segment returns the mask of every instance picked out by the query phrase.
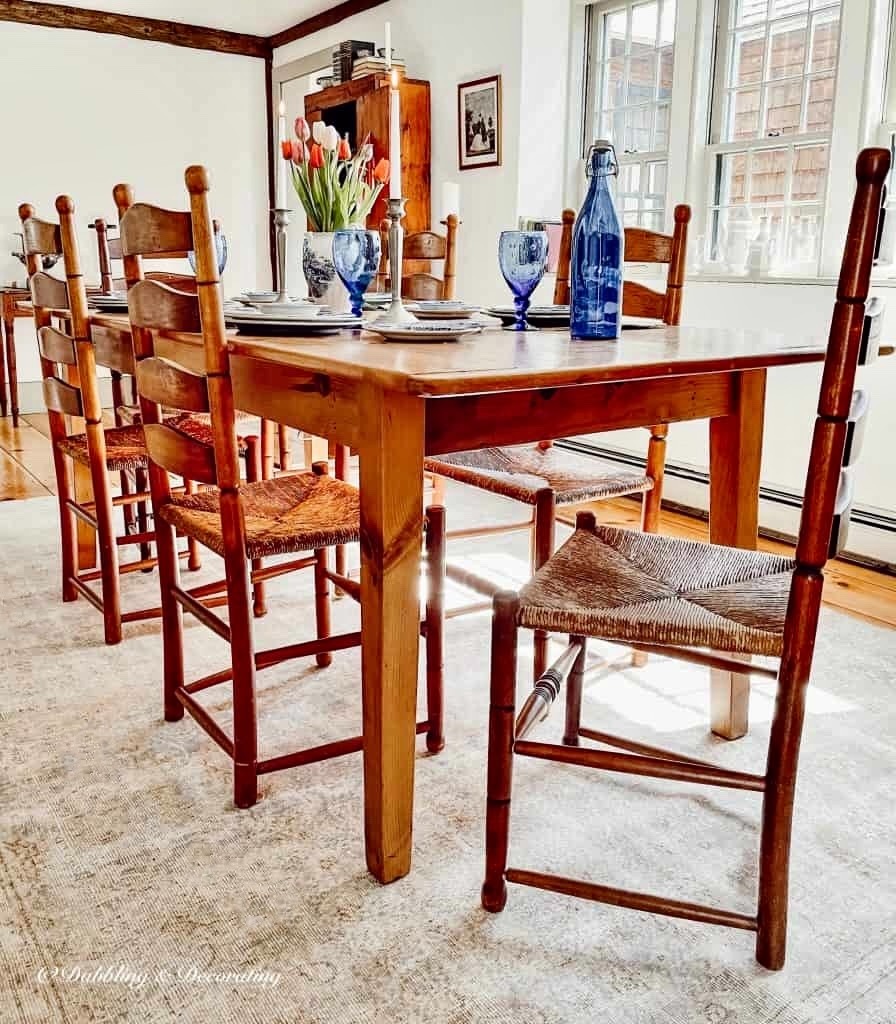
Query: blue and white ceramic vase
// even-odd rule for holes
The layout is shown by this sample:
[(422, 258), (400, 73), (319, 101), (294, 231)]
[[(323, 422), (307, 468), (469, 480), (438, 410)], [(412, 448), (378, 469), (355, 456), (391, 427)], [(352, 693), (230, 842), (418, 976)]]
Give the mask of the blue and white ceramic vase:
[(314, 303), (328, 306), (333, 312), (349, 312), (351, 307), (349, 292), (339, 277), (333, 261), (333, 248), (334, 232), (307, 231), (304, 236), (302, 266), (303, 272), (307, 283), (309, 300)]

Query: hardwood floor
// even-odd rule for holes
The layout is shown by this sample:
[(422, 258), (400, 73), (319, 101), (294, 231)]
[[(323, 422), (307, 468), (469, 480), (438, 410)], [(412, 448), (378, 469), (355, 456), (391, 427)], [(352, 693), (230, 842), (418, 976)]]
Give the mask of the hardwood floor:
[[(13, 429), (10, 418), (0, 418), (0, 501), (46, 496), (56, 493), (46, 414), (24, 415), (17, 429)], [(843, 611), (896, 628), (896, 577), (839, 561), (830, 563), (826, 572), (825, 602)], [(601, 523), (637, 528), (640, 518), (640, 504), (623, 499), (592, 505)], [(707, 540), (708, 526), (701, 520), (670, 512), (663, 512), (660, 531), (669, 535)], [(759, 543), (763, 550), (792, 555), (792, 550), (784, 544), (763, 540)], [(572, 523), (575, 509), (563, 509), (560, 518)]]

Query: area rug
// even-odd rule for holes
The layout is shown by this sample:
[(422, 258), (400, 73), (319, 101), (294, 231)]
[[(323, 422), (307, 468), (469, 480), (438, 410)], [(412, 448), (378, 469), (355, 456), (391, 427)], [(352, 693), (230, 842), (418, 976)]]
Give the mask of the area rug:
[[(364, 870), (361, 755), (267, 777), (261, 802), (248, 812), (233, 809), (228, 761), (193, 723), (165, 724), (161, 718), (161, 641), (156, 621), (126, 628), (126, 642), (112, 649), (102, 645), (99, 616), (84, 602), (60, 603), (54, 501), (37, 499), (0, 505), (0, 851), (0, 1020), (5, 1022), (284, 1024), (877, 1024), (896, 1020), (896, 892), (893, 775), (896, 758), (893, 699), (896, 633), (832, 612), (824, 613), (805, 737), (796, 815), (788, 962), (776, 975), (755, 964), (752, 934), (655, 917), (512, 886), (506, 910), (495, 917), (481, 910), (489, 617), (454, 618), (447, 628), (447, 748), (439, 756), (417, 755), (413, 872), (398, 883), (382, 888)], [(517, 770), (511, 862), (751, 913), (754, 907), (759, 797), (527, 762)], [(584, 718), (593, 725), (717, 759), (734, 768), (761, 771), (770, 707), (769, 686), (755, 686), (750, 735), (730, 745), (707, 735), (707, 673), (652, 657), (644, 668), (595, 673), (587, 689)], [(360, 721), (359, 655), (348, 651), (325, 670), (297, 663), (260, 674), (263, 756), (356, 732)], [(271, 586), (269, 616), (258, 625), (262, 643), (279, 644), (312, 635), (313, 599), (308, 575)], [(221, 665), (225, 647), (198, 625), (186, 630), (190, 671)], [(136, 608), (155, 601), (154, 574), (125, 580), (125, 604)], [(358, 609), (348, 599), (336, 604), (337, 625), (355, 626)], [(525, 537), (495, 556), (506, 565), (525, 561)], [(226, 720), (227, 692), (214, 690), (204, 698)], [(555, 714), (538, 735), (559, 736), (562, 715)], [(523, 656), (520, 686), (531, 669)]]

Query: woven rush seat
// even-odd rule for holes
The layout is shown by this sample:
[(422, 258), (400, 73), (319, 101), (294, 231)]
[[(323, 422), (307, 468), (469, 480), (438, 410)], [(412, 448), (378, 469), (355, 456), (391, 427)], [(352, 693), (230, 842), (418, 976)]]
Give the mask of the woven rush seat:
[[(147, 456), (142, 426), (125, 426), (106, 429), (104, 433), (106, 448), (106, 462), (109, 470), (117, 471), (143, 468), (147, 466)], [(76, 461), (85, 464), (89, 464), (89, 458), (86, 434), (71, 435), (58, 443), (59, 449)]]
[(547, 489), (554, 490), (557, 505), (645, 492), (653, 489), (653, 480), (643, 474), (628, 472), (574, 454), (552, 446), (544, 450), (537, 445), (520, 445), (454, 453), (425, 459), (424, 464), (426, 471), (486, 490), (534, 506), (537, 492)]
[[(254, 559), (281, 554), (315, 550), (358, 541), (360, 537), (358, 490), (348, 484), (326, 476), (305, 473), (242, 485), (240, 494), (245, 516), (247, 557)], [(225, 552), (217, 490), (211, 489), (188, 495), (177, 495), (159, 510), (159, 516), (177, 530), (197, 540), (223, 557)]]
[(786, 610), (795, 561), (769, 554), (598, 526), (592, 530), (579, 528), (520, 591), (519, 624), (529, 628), (629, 642), (712, 649), (725, 652), (773, 656), (781, 655)]

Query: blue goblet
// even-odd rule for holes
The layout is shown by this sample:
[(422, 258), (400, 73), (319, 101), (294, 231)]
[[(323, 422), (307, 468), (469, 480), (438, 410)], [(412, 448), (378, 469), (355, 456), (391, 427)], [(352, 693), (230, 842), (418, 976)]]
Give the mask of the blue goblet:
[(379, 268), (381, 252), (380, 236), (378, 232), (361, 229), (343, 229), (335, 232), (333, 240), (333, 260), (337, 273), (349, 292), (352, 315), (361, 317), (365, 293)]
[[(228, 258), (228, 245), (226, 237), (217, 229), (214, 234), (214, 238), (218, 270), (219, 275), (223, 274)], [(194, 274), (196, 273), (196, 261), (194, 251), (188, 251), (187, 257)]]
[(527, 322), (526, 315), (529, 308), (531, 295), (544, 275), (548, 252), (548, 237), (545, 231), (516, 231), (502, 231), (499, 241), (499, 264), (505, 280), (513, 293), (516, 312), (516, 322), (507, 330), (522, 331), (533, 329)]

